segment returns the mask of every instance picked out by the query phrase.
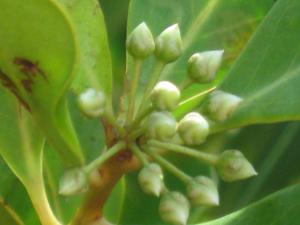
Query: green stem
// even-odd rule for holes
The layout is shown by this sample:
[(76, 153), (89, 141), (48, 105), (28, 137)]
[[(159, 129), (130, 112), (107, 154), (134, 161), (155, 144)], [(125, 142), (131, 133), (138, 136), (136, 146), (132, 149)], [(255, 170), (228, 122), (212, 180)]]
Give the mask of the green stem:
[(215, 165), (216, 164), (218, 160), (218, 156), (211, 154), (203, 152), (198, 151), (194, 149), (183, 146), (177, 145), (177, 144), (161, 142), (156, 140), (151, 140), (147, 143), (151, 146), (164, 149), (178, 153), (184, 154), (195, 158), (200, 160), (211, 165)]
[(108, 112), (105, 112), (104, 114), (104, 118), (114, 127), (116, 128), (121, 136), (124, 136), (125, 134), (126, 133), (124, 128), (117, 122), (115, 117), (114, 117), (112, 113)]
[(140, 125), (141, 121), (148, 115), (152, 112), (154, 111), (154, 107), (151, 106), (147, 108), (146, 109), (139, 113), (135, 119), (132, 124), (131, 123), (128, 130), (131, 131), (136, 128), (136, 127)]
[(133, 141), (140, 136), (146, 132), (146, 129), (144, 128), (140, 128), (138, 129), (135, 131), (134, 131), (131, 133), (130, 134), (128, 138), (129, 141)]
[(144, 165), (145, 165), (149, 164), (148, 160), (145, 156), (143, 152), (141, 150), (136, 144), (133, 144), (129, 146), (131, 150), (134, 154), (143, 164)]
[(138, 112), (142, 112), (143, 111), (145, 107), (148, 102), (148, 98), (153, 88), (159, 79), (160, 76), (163, 69), (166, 63), (159, 61), (158, 60), (154, 68), (147, 85), (143, 96), (142, 99)]
[(147, 153), (156, 161), (162, 166), (177, 177), (183, 182), (185, 183), (189, 182), (192, 178), (181, 170), (172, 164), (162, 157), (157, 154), (156, 153), (156, 152), (152, 150), (148, 150)]
[(143, 61), (136, 59), (134, 61), (134, 68), (133, 75), (131, 81), (128, 103), (127, 122), (127, 124), (131, 122), (133, 120), (135, 111), (135, 97), (140, 76), (142, 62)]
[(94, 169), (98, 168), (107, 160), (113, 156), (125, 147), (125, 143), (122, 141), (119, 142), (110, 148), (99, 157), (83, 168), (84, 170), (87, 174), (91, 173)]

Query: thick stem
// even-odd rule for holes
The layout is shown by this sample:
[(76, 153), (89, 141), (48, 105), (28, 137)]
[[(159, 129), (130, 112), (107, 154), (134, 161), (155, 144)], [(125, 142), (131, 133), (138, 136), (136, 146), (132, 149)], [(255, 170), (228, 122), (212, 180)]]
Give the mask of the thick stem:
[(135, 112), (135, 97), (140, 76), (142, 61), (140, 60), (135, 59), (134, 62), (134, 67), (133, 76), (132, 76), (128, 101), (128, 105), (127, 120), (127, 124), (128, 124), (133, 120)]
[(200, 160), (211, 165), (215, 165), (216, 164), (218, 160), (218, 156), (211, 154), (195, 150), (191, 148), (186, 147), (171, 143), (166, 143), (155, 140), (151, 140), (147, 142), (149, 143), (148, 144), (153, 147), (160, 148), (178, 153), (184, 154), (195, 158)]
[(136, 128), (136, 127), (140, 125), (141, 121), (148, 115), (152, 112), (154, 111), (154, 107), (151, 106), (145, 109), (141, 112), (139, 112), (139, 113), (133, 122), (129, 127), (128, 130), (131, 131)]
[(86, 166), (84, 167), (84, 171), (88, 174), (92, 172), (94, 170), (98, 168), (107, 160), (113, 156), (118, 152), (125, 147), (125, 143), (121, 141), (119, 142), (105, 152), (99, 157)]
[(132, 144), (131, 146), (130, 144), (130, 148), (137, 158), (141, 161), (143, 165), (145, 165), (149, 164), (148, 160), (147, 158), (141, 150), (136, 144)]
[(159, 156), (156, 152), (152, 150), (148, 150), (147, 153), (156, 161), (162, 166), (177, 177), (183, 182), (186, 183), (190, 181), (191, 179), (191, 177), (172, 164), (165, 159), (161, 156)]
[(129, 172), (135, 170), (140, 167), (140, 162), (132, 155), (131, 151), (127, 150), (123, 150), (105, 162), (99, 171), (101, 178), (101, 183), (97, 186), (91, 186), (89, 191), (85, 194), (83, 202), (74, 218), (69, 225), (89, 225), (100, 219), (102, 217), (102, 213), (103, 207), (109, 195), (119, 180), (124, 174)]

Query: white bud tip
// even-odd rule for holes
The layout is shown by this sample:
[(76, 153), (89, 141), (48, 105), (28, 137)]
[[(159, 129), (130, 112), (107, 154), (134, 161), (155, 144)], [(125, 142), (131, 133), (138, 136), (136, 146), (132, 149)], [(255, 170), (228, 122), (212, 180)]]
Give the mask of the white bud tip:
[(81, 193), (87, 190), (87, 179), (86, 175), (83, 170), (79, 168), (75, 168), (65, 172), (65, 173), (61, 179), (60, 178), (59, 189), (59, 194), (63, 195), (68, 196)]
[(78, 103), (81, 110), (85, 115), (92, 118), (96, 118), (101, 116), (104, 112), (105, 108), (105, 103), (106, 101), (104, 93), (100, 91), (96, 91), (95, 89), (89, 88), (79, 96)]
[(209, 134), (209, 125), (205, 118), (201, 115), (200, 114), (195, 112), (190, 112), (192, 113), (188, 113), (179, 123), (178, 126), (178, 130), (179, 134), (184, 142), (188, 145), (198, 145), (203, 143), (206, 139)]
[(158, 83), (157, 83), (152, 92), (151, 93), (150, 97), (153, 105), (157, 110), (162, 111), (166, 111), (164, 110), (171, 111), (175, 109), (176, 109), (180, 100), (180, 92), (178, 88), (172, 83), (168, 81), (162, 81)]
[(145, 127), (147, 131), (147, 135), (151, 138), (152, 138), (164, 141), (170, 140), (175, 134), (177, 129), (177, 123), (173, 116), (168, 112), (155, 112), (151, 114), (150, 114), (145, 124)]

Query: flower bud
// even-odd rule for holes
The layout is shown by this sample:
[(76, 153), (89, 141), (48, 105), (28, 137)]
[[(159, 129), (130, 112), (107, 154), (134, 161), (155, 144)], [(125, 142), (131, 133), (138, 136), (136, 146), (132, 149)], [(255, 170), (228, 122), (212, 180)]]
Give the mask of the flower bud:
[(194, 112), (188, 114), (179, 122), (178, 129), (179, 134), (185, 143), (185, 144), (190, 145), (198, 145), (204, 142), (206, 139), (209, 133), (209, 125), (205, 118), (198, 113)]
[(223, 52), (225, 51), (221, 50), (215, 50), (213, 51), (207, 51), (193, 54), (188, 61), (188, 75), (191, 79), (201, 83), (206, 83), (210, 82), (215, 79), (215, 76), (221, 64)]
[(89, 88), (79, 96), (79, 101), (78, 99), (79, 106), (82, 112), (87, 116), (93, 118), (99, 117), (104, 113), (105, 107), (105, 96), (103, 92), (101, 91), (96, 91), (95, 89)]
[(209, 100), (207, 107), (207, 111), (208, 111), (210, 117), (215, 120), (222, 122), (229, 118), (231, 115), (242, 101), (242, 98), (239, 97), (232, 94), (221, 91), (217, 90), (219, 91), (215, 91), (210, 95)]
[(150, 30), (145, 22), (143, 22), (137, 26), (131, 33), (128, 37), (127, 40), (126, 44), (128, 52), (134, 57), (136, 58), (143, 59), (147, 57), (152, 53), (154, 52), (155, 46), (154, 40), (152, 34)]
[(258, 175), (253, 167), (240, 151), (234, 150), (228, 150), (226, 151), (225, 151), (221, 154), (216, 166), (219, 175), (224, 181), (231, 182), (237, 180), (245, 179), (253, 176)]
[(139, 172), (138, 179), (140, 185), (142, 189), (145, 193), (154, 195), (155, 196), (159, 196), (162, 191), (164, 186), (163, 181), (163, 173), (161, 168), (158, 164), (154, 163), (152, 163), (147, 165)]
[(146, 122), (147, 135), (151, 138), (152, 138), (164, 141), (171, 139), (175, 134), (176, 132), (177, 122), (169, 112), (155, 112), (151, 114), (150, 114)]
[(159, 204), (159, 212), (161, 217), (165, 222), (170, 223), (176, 225), (185, 225), (187, 221), (189, 214), (190, 205), (188, 200), (187, 199), (184, 195), (178, 192), (168, 192), (162, 196), (161, 200)]
[(178, 88), (173, 84), (170, 82), (166, 81), (162, 81), (158, 83), (157, 83), (152, 92), (150, 97), (153, 105), (157, 110), (162, 111), (171, 111), (175, 109), (178, 105), (180, 98), (180, 92)]
[(196, 206), (215, 206), (219, 205), (219, 198), (218, 191), (214, 183), (210, 178), (203, 176), (198, 176), (190, 181), (187, 185), (187, 194), (192, 204)]
[(87, 177), (85, 173), (82, 169), (78, 168), (74, 168), (76, 169), (73, 169), (66, 171), (62, 178), (60, 179), (59, 186), (59, 194), (63, 195), (68, 196), (81, 193), (87, 190), (88, 183), (87, 181)]
[(181, 54), (182, 50), (182, 43), (180, 31), (177, 23), (167, 28), (156, 38), (155, 45), (155, 55), (157, 59), (163, 62), (168, 63), (175, 61)]

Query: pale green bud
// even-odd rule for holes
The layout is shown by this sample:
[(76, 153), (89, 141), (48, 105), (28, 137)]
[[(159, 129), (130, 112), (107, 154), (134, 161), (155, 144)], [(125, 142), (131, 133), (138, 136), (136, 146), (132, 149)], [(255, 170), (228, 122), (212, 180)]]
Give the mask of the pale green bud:
[(145, 22), (143, 22), (137, 26), (131, 33), (128, 37), (127, 40), (126, 44), (128, 52), (134, 57), (136, 58), (143, 59), (147, 57), (154, 52), (155, 46), (154, 40), (152, 34), (150, 30)]
[(59, 194), (63, 195), (68, 196), (81, 193), (87, 190), (88, 186), (88, 184), (87, 177), (84, 171), (80, 168), (77, 168), (73, 169), (66, 171), (62, 178), (60, 179), (59, 186)]
[(173, 116), (168, 112), (155, 112), (151, 114), (150, 114), (147, 120), (145, 126), (146, 124), (147, 135), (151, 138), (152, 138), (164, 141), (171, 139), (175, 134), (176, 132), (177, 123)]
[(155, 43), (155, 55), (157, 59), (163, 62), (168, 63), (175, 61), (181, 54), (182, 52), (182, 43), (180, 31), (177, 23), (167, 28), (156, 38)]
[(142, 189), (145, 193), (150, 194), (155, 196), (159, 196), (161, 193), (164, 187), (163, 180), (163, 173), (161, 168), (158, 164), (154, 163), (151, 163), (142, 168), (138, 176), (138, 180), (140, 185)]
[(187, 194), (192, 204), (196, 206), (215, 206), (219, 205), (219, 198), (218, 191), (214, 183), (210, 178), (203, 176), (198, 176), (190, 181), (187, 185)]
[(82, 112), (87, 116), (92, 118), (96, 118), (101, 116), (102, 115), (103, 115), (105, 108), (105, 103), (106, 101), (104, 93), (102, 91), (98, 91), (94, 89), (90, 88), (81, 94), (80, 95), (78, 100), (79, 106)]
[(171, 111), (177, 108), (180, 98), (180, 92), (178, 88), (173, 84), (170, 82), (166, 81), (162, 81), (158, 83), (157, 83), (152, 92), (150, 96), (153, 105), (157, 110), (162, 111)]
[(209, 125), (208, 123), (203, 116), (198, 113), (194, 112), (192, 112), (188, 114), (179, 122), (178, 129), (179, 134), (186, 145), (198, 145), (203, 143), (206, 139), (209, 133)]
[(232, 181), (244, 179), (257, 175), (257, 173), (253, 167), (240, 151), (234, 150), (229, 150), (225, 151), (221, 154), (216, 166), (219, 176), (225, 181), (231, 182)]
[(229, 118), (231, 115), (242, 101), (242, 98), (239, 97), (232, 94), (217, 90), (218, 91), (215, 91), (210, 95), (207, 107), (207, 111), (208, 111), (210, 117), (215, 120), (222, 122)]
[(221, 64), (223, 52), (225, 51), (221, 50), (215, 50), (213, 51), (207, 51), (193, 54), (188, 61), (188, 75), (191, 79), (201, 83), (206, 83), (210, 82), (215, 79), (216, 74)]
[(159, 212), (162, 219), (163, 220), (168, 223), (176, 225), (185, 225), (189, 216), (190, 205), (189, 202), (185, 196), (179, 192), (168, 192), (162, 196), (161, 200), (159, 204)]

